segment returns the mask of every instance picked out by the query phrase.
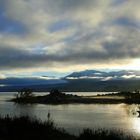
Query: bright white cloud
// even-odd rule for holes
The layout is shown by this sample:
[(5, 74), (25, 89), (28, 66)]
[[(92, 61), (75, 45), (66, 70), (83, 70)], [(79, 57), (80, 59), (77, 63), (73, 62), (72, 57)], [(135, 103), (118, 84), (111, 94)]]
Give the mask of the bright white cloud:
[(128, 79), (133, 78), (137, 77), (135, 76), (137, 75), (123, 75), (122, 78)]
[(0, 74), (0, 79), (5, 79), (6, 77), (4, 74)]

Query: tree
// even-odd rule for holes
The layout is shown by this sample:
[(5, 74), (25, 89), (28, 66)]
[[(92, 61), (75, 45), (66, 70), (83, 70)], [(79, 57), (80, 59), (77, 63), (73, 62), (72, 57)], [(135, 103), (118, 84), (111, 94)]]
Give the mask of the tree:
[(25, 89), (21, 89), (20, 92), (19, 90), (17, 95), (16, 98), (28, 98), (33, 96), (33, 92), (32, 89), (28, 89), (24, 88)]

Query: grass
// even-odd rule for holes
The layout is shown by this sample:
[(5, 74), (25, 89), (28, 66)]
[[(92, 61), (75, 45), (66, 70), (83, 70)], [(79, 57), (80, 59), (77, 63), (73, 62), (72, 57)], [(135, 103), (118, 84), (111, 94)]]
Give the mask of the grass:
[(126, 134), (121, 131), (111, 130), (100, 129), (96, 130), (85, 129), (79, 136), (75, 136), (66, 132), (64, 129), (58, 128), (55, 125), (53, 121), (49, 120), (45, 122), (43, 122), (39, 120), (31, 118), (27, 117), (29, 116), (14, 117), (6, 116), (4, 117), (0, 117), (0, 140), (57, 140), (55, 139), (60, 140), (135, 140), (135, 138), (133, 136), (129, 135)]
[(49, 121), (43, 122), (32, 118), (32, 119), (27, 116), (15, 117), (11, 117), (7, 116), (5, 117), (0, 117), (0, 139), (5, 140), (41, 140), (67, 140), (74, 140), (75, 136), (73, 136), (67, 133), (62, 129), (58, 128), (56, 128), (55, 123), (54, 125), (53, 121)]
[(136, 140), (136, 138), (134, 136), (125, 134), (125, 133), (119, 130), (112, 130), (98, 129), (96, 130), (92, 129), (94, 130), (89, 129), (85, 129), (79, 136), (77, 139), (78, 140)]

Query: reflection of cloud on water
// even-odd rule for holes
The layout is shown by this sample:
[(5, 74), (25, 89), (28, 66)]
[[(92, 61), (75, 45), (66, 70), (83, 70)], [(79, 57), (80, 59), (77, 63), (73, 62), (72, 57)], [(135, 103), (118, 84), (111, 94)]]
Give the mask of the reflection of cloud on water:
[(129, 116), (134, 117), (139, 117), (139, 115), (138, 111), (140, 110), (140, 105), (138, 105), (132, 104), (134, 105), (129, 105), (127, 108), (127, 112)]
[(27, 104), (15, 104), (15, 108), (19, 115), (20, 116), (21, 115), (22, 116), (24, 115), (27, 116), (25, 115), (30, 116), (34, 116), (34, 109), (35, 105)]
[(136, 138), (140, 136), (140, 119), (138, 111), (140, 110), (140, 105), (135, 104), (129, 105), (125, 104), (125, 107), (124, 105), (127, 114), (128, 116), (127, 123), (130, 129), (130, 132), (134, 131), (133, 132), (133, 134)]
[(140, 134), (140, 118), (133, 118), (132, 123), (132, 127), (139, 136)]

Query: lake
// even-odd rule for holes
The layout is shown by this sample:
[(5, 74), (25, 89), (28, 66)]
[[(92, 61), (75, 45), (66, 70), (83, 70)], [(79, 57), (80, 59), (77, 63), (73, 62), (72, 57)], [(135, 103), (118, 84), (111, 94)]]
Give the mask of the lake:
[[(58, 127), (62, 127), (66, 129), (69, 133), (75, 134), (79, 134), (83, 129), (84, 128), (98, 129), (99, 128), (116, 129), (120, 129), (128, 133), (131, 133), (137, 136), (140, 136), (140, 119), (138, 116), (137, 110), (139, 109), (139, 106), (134, 104), (133, 105), (119, 104), (113, 104), (109, 105), (105, 104), (78, 104), (56, 105), (48, 105), (38, 104), (30, 105), (32, 104), (23, 105), (19, 105), (12, 102), (8, 102), (6, 101), (12, 98), (13, 98), (15, 93), (7, 93), (9, 92), (2, 93), (1, 91), (0, 96), (0, 113), (1, 115), (5, 115), (9, 114), (13, 116), (16, 115), (16, 116), (23, 115), (28, 115), (32, 117), (37, 117), (35, 118), (40, 119), (43, 121), (47, 120), (47, 115), (49, 111), (51, 114), (51, 119), (53, 119), (55, 123)], [(106, 94), (105, 92), (101, 93), (89, 92), (81, 92), (79, 93), (73, 93), (73, 94), (89, 96), (99, 94)], [(43, 95), (47, 93), (45, 93), (34, 93), (37, 95)]]

